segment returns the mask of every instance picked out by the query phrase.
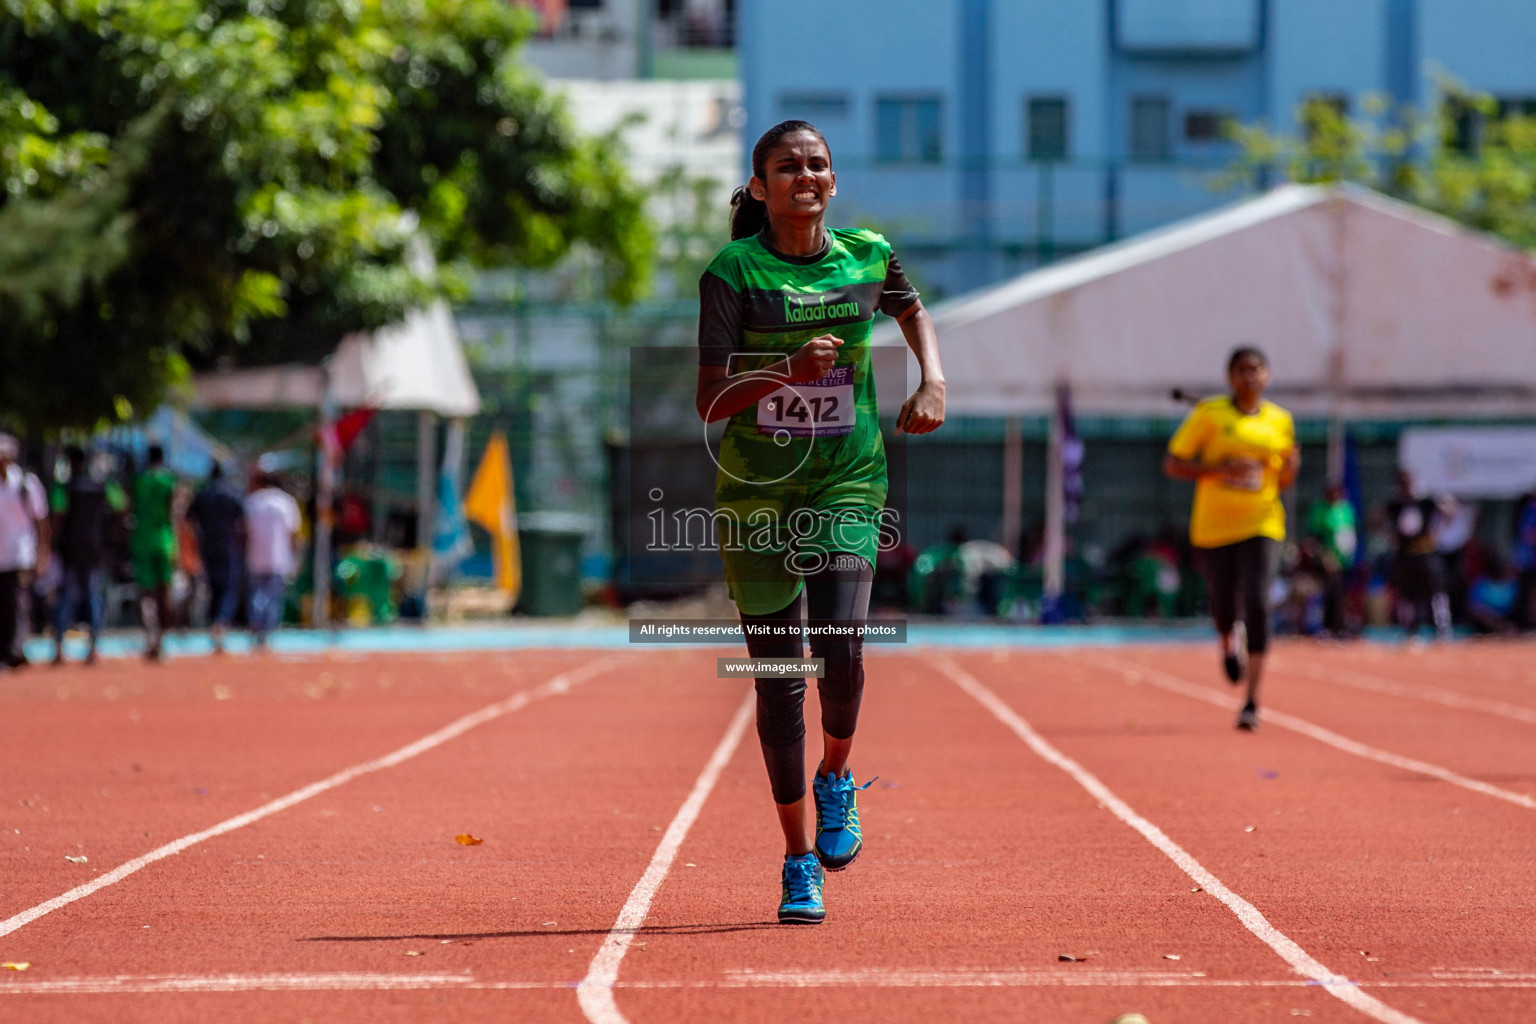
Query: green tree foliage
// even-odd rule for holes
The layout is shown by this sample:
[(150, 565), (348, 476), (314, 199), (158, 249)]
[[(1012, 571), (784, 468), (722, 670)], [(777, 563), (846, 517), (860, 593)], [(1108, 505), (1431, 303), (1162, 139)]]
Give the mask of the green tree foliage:
[(1503, 238), (1522, 248), (1536, 250), (1536, 118), (1511, 113), (1489, 96), (1472, 93), (1453, 82), (1441, 82), (1443, 101), (1432, 116), (1407, 107), (1391, 109), (1385, 101), (1371, 99), (1360, 116), (1349, 116), (1327, 101), (1309, 102), (1298, 111), (1299, 135), (1280, 135), (1262, 126), (1237, 127), (1233, 134), (1243, 154), (1229, 176), (1251, 177), (1261, 168), (1282, 168), (1291, 180), (1306, 183), (1355, 181)]
[(314, 359), (330, 351), (345, 332), (387, 324), (411, 305), (453, 289), (473, 264), (549, 266), (574, 250), (586, 250), (601, 268), (608, 297), (627, 303), (646, 289), (655, 240), (613, 140), (581, 138), (564, 109), (516, 59), (530, 25), (526, 11), (494, 0), (0, 0), (0, 412), (27, 427), (88, 426), (150, 409), (196, 365)]

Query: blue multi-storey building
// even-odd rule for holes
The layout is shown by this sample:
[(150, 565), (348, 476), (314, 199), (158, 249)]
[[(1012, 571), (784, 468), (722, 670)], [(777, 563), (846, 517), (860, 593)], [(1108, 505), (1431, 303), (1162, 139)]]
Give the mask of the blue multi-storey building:
[(840, 217), (882, 227), (898, 239), (930, 292), (957, 294), (1057, 257), (1202, 211), (1264, 184), (1261, 174), (1241, 181), (1223, 174), (1236, 154), (1222, 127), (1229, 119), (1294, 132), (1299, 106), (1315, 98), (1361, 113), (1372, 96), (1428, 110), (1440, 101), (1440, 75), (1495, 96), (1506, 110), (1536, 111), (1536, 3), (1520, 0), (739, 0), (737, 46), (745, 94), (747, 145), (767, 126), (791, 116), (815, 122), (829, 140), (840, 179)]

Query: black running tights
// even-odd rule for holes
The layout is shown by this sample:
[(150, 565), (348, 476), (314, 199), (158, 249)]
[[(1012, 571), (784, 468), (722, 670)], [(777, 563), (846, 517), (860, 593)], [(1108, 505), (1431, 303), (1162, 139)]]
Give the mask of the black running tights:
[[(757, 704), (757, 729), (776, 804), (792, 804), (805, 796), (805, 730), (803, 708), (806, 678), (757, 677), (756, 682)], [(764, 615), (740, 615), (744, 625), (792, 622), (828, 623), (857, 626), (866, 622), (874, 568), (861, 557), (833, 553), (828, 569), (806, 576), (804, 592), (782, 610)], [(822, 729), (834, 738), (845, 739), (854, 735), (863, 691), (862, 637), (810, 638), (810, 657), (824, 659), (824, 676), (818, 680)], [(753, 637), (748, 630), (747, 649), (752, 658), (800, 658), (804, 656), (800, 637)]]
[(1211, 608), (1217, 630), (1225, 637), (1240, 618), (1246, 623), (1247, 649), (1251, 654), (1262, 654), (1267, 650), (1270, 628), (1269, 592), (1278, 567), (1279, 543), (1272, 538), (1257, 536), (1226, 546), (1197, 549), (1197, 555), (1206, 580)]

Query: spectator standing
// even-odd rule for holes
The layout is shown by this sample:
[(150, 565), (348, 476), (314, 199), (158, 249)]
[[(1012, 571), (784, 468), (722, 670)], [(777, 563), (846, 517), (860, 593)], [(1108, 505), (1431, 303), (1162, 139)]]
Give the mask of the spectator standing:
[(188, 508), (187, 517), (195, 530), (202, 569), (209, 589), (210, 633), (215, 652), (222, 652), (225, 632), (233, 620), (239, 596), (241, 577), (240, 541), (244, 525), (244, 503), (227, 480), (222, 465), (215, 463), (205, 486), (197, 492)]
[(0, 667), (15, 669), (29, 664), (21, 648), (20, 611), (23, 575), (46, 567), (48, 544), (47, 498), (42, 482), (19, 464), (20, 446), (15, 437), (0, 433)]
[(84, 602), (89, 641), (85, 663), (94, 665), (97, 655), (97, 640), (103, 624), (105, 597), (104, 566), (109, 515), (114, 511), (106, 484), (90, 471), (85, 450), (72, 445), (66, 452), (70, 477), (58, 492), (55, 513), (57, 520), (55, 553), (58, 557), (61, 577), (53, 624), (56, 641), (55, 665), (64, 664), (64, 635), (75, 621)]
[(1398, 494), (1388, 505), (1388, 514), (1395, 536), (1393, 583), (1399, 602), (1399, 620), (1412, 640), (1421, 624), (1431, 623), (1440, 639), (1449, 638), (1451, 628), (1449, 599), (1445, 587), (1443, 566), (1437, 550), (1436, 522), (1445, 510), (1434, 498), (1415, 496), (1413, 477), (1406, 469), (1398, 472)]
[(1341, 485), (1334, 483), (1327, 486), (1324, 500), (1312, 509), (1308, 530), (1319, 542), (1324, 591), (1323, 624), (1325, 630), (1336, 637), (1352, 633), (1346, 612), (1347, 580), (1355, 566), (1359, 545), (1359, 532), (1356, 514)]
[(175, 569), (178, 550), (174, 511), (176, 483), (174, 475), (164, 466), (164, 451), (160, 445), (150, 445), (148, 452), (148, 465), (134, 483), (134, 523), (131, 542), (135, 581), (139, 589), (141, 615), (146, 629), (145, 658), (152, 661), (161, 661), (164, 631), (169, 624), (170, 587)]
[(269, 634), (279, 625), (287, 582), (297, 567), (296, 539), (301, 522), (300, 510), (295, 500), (280, 487), (275, 477), (263, 473), (258, 479), (256, 489), (245, 498), (244, 507), (247, 546), (246, 561), (250, 582), (250, 621), (257, 649), (265, 649)]

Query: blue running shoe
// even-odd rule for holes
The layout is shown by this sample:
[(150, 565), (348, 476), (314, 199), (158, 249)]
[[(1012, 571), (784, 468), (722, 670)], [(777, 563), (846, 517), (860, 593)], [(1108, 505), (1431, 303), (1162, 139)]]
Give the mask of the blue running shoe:
[(815, 852), (825, 870), (836, 872), (847, 868), (858, 856), (862, 848), (862, 832), (855, 793), (869, 787), (875, 779), (855, 787), (849, 768), (839, 777), (821, 773), (819, 766), (813, 782), (817, 816)]
[(825, 913), (822, 894), (825, 873), (813, 852), (801, 855), (786, 856), (782, 871), (782, 894), (777, 918), (782, 923), (820, 924), (824, 919)]

